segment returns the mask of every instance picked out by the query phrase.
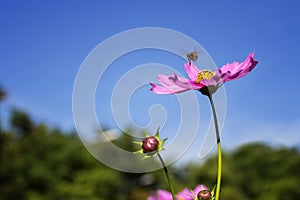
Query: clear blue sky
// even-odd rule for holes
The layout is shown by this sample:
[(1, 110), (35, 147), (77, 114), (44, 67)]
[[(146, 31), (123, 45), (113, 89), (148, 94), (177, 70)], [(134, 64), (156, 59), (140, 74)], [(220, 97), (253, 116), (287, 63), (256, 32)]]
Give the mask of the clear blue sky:
[[(77, 71), (85, 58), (92, 49), (101, 42), (113, 35), (129, 29), (148, 26), (169, 28), (183, 33), (193, 38), (205, 48), (218, 66), (235, 60), (242, 61), (250, 52), (255, 51), (259, 64), (249, 76), (226, 84), (227, 106), (227, 115), (225, 127), (222, 135), (225, 147), (229, 148), (251, 141), (264, 141), (278, 145), (294, 145), (300, 143), (300, 94), (298, 90), (300, 83), (299, 75), (300, 33), (299, 1), (267, 0), (237, 1), (233, 0), (219, 1), (190, 0), (184, 1), (132, 1), (79, 1), (75, 0), (57, 1), (39, 1), (35, 0), (21, 1), (1, 0), (0, 5), (0, 83), (9, 91), (9, 97), (4, 105), (4, 117), (8, 114), (10, 106), (16, 106), (27, 111), (38, 121), (42, 121), (65, 130), (72, 130), (74, 127), (72, 115), (72, 90)], [(113, 128), (114, 124), (109, 110), (98, 111), (105, 116), (102, 123)], [(134, 114), (138, 120), (145, 116), (137, 111), (143, 110), (142, 105), (135, 105), (139, 108)], [(103, 98), (99, 103), (99, 109), (104, 105), (110, 105), (109, 99)], [(198, 96), (199, 101), (208, 101), (203, 96)], [(154, 99), (158, 102), (158, 97), (153, 97), (148, 103)]]

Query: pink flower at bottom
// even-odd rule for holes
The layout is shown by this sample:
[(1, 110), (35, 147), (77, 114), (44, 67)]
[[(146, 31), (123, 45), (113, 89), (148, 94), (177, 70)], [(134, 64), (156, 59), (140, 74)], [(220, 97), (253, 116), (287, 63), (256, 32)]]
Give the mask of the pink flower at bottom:
[[(200, 184), (202, 185), (197, 185), (194, 190), (189, 190), (191, 189), (186, 188), (181, 192), (176, 195), (177, 200), (193, 200), (198, 193), (203, 190), (208, 190), (208, 188), (204, 185)], [(152, 194), (146, 199), (149, 200), (174, 200), (172, 199), (172, 195), (170, 192), (163, 190), (159, 189), (158, 191), (157, 189), (157, 194)]]
[(157, 189), (157, 195), (152, 194), (146, 199), (149, 200), (172, 200), (172, 194), (170, 192), (163, 190), (159, 189), (158, 191)]
[(184, 92), (190, 90), (199, 90), (203, 88), (212, 86), (218, 88), (222, 83), (240, 78), (244, 76), (254, 69), (258, 62), (254, 58), (254, 53), (251, 53), (243, 62), (239, 63), (240, 62), (235, 62), (225, 65), (213, 72), (209, 70), (200, 70), (194, 65), (190, 62), (184, 64), (185, 71), (187, 72), (189, 79), (178, 77), (176, 73), (172, 75), (168, 76), (160, 74), (158, 76), (159, 85), (150, 82), (151, 87), (151, 91), (157, 94), (172, 94)]

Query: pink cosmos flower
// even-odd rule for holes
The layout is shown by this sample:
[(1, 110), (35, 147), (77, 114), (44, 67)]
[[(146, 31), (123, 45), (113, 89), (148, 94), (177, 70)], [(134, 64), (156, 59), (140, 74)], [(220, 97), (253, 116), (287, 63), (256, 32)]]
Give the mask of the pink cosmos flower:
[[(202, 185), (197, 185), (194, 190), (190, 190), (187, 188), (186, 188), (181, 192), (176, 195), (177, 200), (193, 200), (197, 194), (201, 191), (208, 190), (208, 188), (204, 185), (200, 184)], [(149, 200), (172, 200), (172, 195), (170, 192), (163, 190), (159, 189), (158, 191), (157, 189), (157, 195), (152, 194), (146, 199)]]
[(151, 89), (154, 93), (159, 94), (171, 94), (184, 92), (190, 90), (199, 90), (204, 89), (208, 87), (210, 92), (214, 92), (225, 82), (237, 79), (242, 77), (249, 73), (256, 66), (258, 62), (254, 58), (254, 53), (251, 53), (242, 63), (236, 62), (231, 63), (225, 65), (213, 72), (209, 70), (200, 70), (194, 65), (190, 62), (184, 64), (185, 71), (187, 72), (189, 79), (178, 77), (176, 73), (173, 75), (168, 76), (160, 74), (158, 76), (158, 80), (161, 85), (153, 84), (155, 83), (149, 83), (152, 87)]
[(172, 199), (172, 194), (170, 192), (163, 190), (159, 189), (158, 191), (157, 189), (157, 195), (152, 194), (146, 199), (149, 200), (172, 200), (173, 198)]

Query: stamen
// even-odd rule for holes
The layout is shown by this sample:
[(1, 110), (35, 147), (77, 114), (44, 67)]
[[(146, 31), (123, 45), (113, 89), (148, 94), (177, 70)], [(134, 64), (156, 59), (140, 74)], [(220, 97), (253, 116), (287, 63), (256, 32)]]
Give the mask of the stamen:
[(198, 85), (203, 79), (208, 80), (212, 78), (215, 74), (215, 73), (209, 70), (203, 70), (198, 74), (196, 82)]

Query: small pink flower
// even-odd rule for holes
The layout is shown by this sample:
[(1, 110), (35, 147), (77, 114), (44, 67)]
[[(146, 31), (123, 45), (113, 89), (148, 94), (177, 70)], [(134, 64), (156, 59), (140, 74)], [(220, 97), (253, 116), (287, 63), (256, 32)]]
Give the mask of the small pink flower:
[(225, 65), (213, 72), (209, 70), (200, 70), (194, 65), (190, 62), (184, 64), (185, 71), (187, 72), (189, 79), (178, 77), (176, 73), (173, 75), (168, 76), (160, 74), (158, 76), (159, 85), (152, 83), (150, 83), (152, 91), (157, 94), (171, 94), (184, 92), (190, 90), (199, 90), (203, 88), (213, 86), (217, 90), (222, 84), (222, 83), (240, 78), (244, 76), (250, 72), (256, 66), (258, 62), (254, 58), (254, 53), (251, 53), (242, 63), (236, 62), (231, 63)]
[(173, 198), (172, 199), (172, 194), (170, 192), (163, 190), (159, 189), (158, 191), (157, 189), (157, 195), (152, 194), (146, 199), (149, 200), (172, 200)]
[[(186, 188), (181, 192), (176, 195), (177, 200), (193, 200), (197, 194), (203, 190), (208, 190), (208, 188), (204, 185), (197, 185), (194, 190), (189, 190), (191, 189)], [(148, 200), (172, 200), (172, 195), (171, 193), (164, 190), (159, 189), (158, 191), (157, 189), (157, 193), (156, 195), (152, 194), (146, 199)]]

